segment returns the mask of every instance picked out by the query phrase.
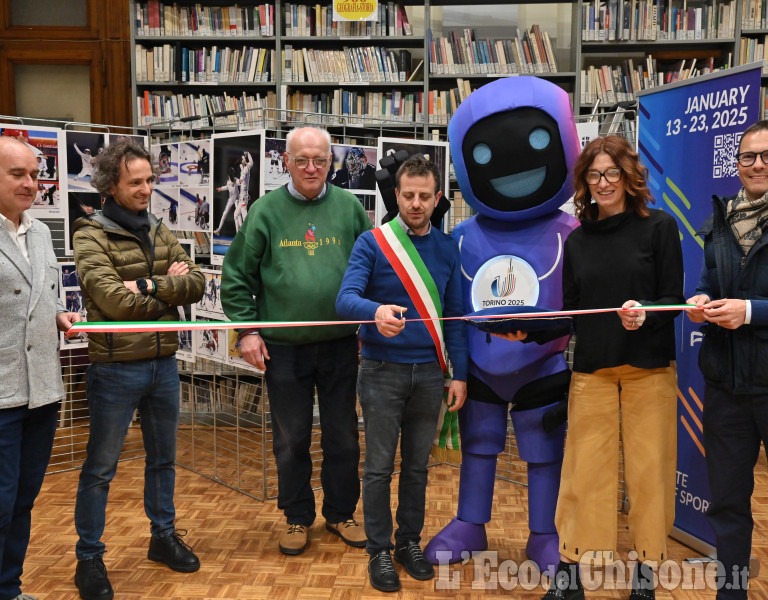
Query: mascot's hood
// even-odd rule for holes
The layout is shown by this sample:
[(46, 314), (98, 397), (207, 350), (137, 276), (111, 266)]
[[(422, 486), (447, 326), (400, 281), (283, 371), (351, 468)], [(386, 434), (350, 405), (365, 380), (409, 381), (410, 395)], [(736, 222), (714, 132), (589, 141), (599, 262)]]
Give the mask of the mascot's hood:
[[(533, 76), (518, 76), (496, 80), (487, 84), (475, 91), (457, 108), (448, 125), (448, 134), (453, 162), (459, 186), (466, 202), (481, 214), (500, 221), (526, 221), (554, 212), (573, 195), (573, 168), (581, 149), (568, 94), (555, 84)], [(525, 107), (529, 107), (543, 111), (556, 121), (559, 129), (567, 170), (565, 181), (557, 193), (549, 199), (535, 206), (515, 211), (501, 211), (487, 206), (473, 191), (463, 152), (463, 143), (466, 134), (475, 123), (489, 116)], [(515, 140), (509, 140), (510, 163), (514, 165)]]

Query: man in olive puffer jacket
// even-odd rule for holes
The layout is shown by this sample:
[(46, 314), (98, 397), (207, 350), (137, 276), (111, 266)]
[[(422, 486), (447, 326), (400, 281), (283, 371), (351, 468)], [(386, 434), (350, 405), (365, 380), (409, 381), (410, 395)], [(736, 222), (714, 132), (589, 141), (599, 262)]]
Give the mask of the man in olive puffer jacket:
[[(114, 595), (102, 557), (106, 547), (102, 540), (108, 492), (134, 410), (138, 409), (146, 454), (144, 498), (145, 511), (152, 524), (148, 558), (182, 572), (196, 571), (201, 563), (176, 530), (174, 500), (176, 434), (179, 412), (179, 379), (176, 360), (177, 332), (156, 332), (92, 333), (89, 337), (90, 366), (86, 377), (90, 422), (90, 432), (85, 463), (80, 476), (75, 511), (75, 523), (79, 538), (75, 549), (78, 560), (75, 581), (83, 600), (110, 600)], [(205, 281), (201, 270), (192, 262), (170, 230), (148, 211), (154, 178), (149, 152), (133, 140), (122, 140), (110, 145), (101, 156), (98, 171), (91, 182), (105, 199), (103, 209), (75, 222), (73, 243), (75, 259), (89, 321), (161, 321), (178, 319), (177, 306), (195, 303), (202, 297)]]

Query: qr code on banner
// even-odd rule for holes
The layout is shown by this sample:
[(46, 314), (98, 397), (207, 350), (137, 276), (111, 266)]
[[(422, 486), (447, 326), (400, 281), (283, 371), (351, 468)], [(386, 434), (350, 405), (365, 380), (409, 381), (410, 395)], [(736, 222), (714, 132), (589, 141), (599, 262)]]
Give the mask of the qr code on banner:
[(715, 136), (714, 141), (713, 172), (713, 178), (718, 178), (735, 177), (738, 173), (736, 163), (736, 153), (741, 136), (741, 132), (718, 135)]

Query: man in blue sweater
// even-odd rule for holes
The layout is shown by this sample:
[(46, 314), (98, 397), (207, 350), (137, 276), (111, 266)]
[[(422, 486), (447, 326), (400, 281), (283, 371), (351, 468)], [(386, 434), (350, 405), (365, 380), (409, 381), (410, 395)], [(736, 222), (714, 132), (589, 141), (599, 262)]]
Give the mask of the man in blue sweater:
[[(434, 577), (434, 567), (424, 559), (419, 543), (424, 521), (428, 458), (438, 422), (447, 370), (446, 348), (454, 369), (446, 400), (450, 411), (458, 410), (466, 398), (467, 354), (464, 322), (440, 318), (463, 315), (460, 256), (456, 241), (432, 226), (429, 220), (440, 198), (439, 173), (435, 164), (420, 157), (407, 160), (396, 173), (396, 191), (399, 215), (378, 229), (363, 233), (355, 243), (335, 306), (342, 319), (376, 322), (361, 325), (362, 359), (358, 380), (359, 397), (365, 424), (366, 452), (363, 485), (363, 510), (369, 560), (369, 574), (372, 587), (382, 591), (397, 591), (401, 587), (390, 553), (394, 546), (394, 556), (414, 579), (425, 580)], [(391, 542), (393, 527), (389, 491), (399, 437), (401, 444), (401, 469), (396, 520), (398, 527)]]

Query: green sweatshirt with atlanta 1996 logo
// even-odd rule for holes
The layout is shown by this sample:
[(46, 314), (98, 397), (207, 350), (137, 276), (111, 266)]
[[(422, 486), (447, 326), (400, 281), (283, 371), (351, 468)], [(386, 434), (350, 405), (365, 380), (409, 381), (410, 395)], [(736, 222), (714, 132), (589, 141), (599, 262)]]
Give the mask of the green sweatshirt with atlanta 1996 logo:
[[(305, 201), (294, 198), (284, 186), (266, 194), (254, 203), (225, 256), (222, 273), (221, 298), (225, 314), (231, 321), (339, 321), (334, 304), (355, 241), (359, 235), (371, 228), (371, 222), (361, 203), (353, 194), (329, 184), (325, 195), (318, 200)], [(278, 344), (300, 344), (340, 338), (355, 333), (357, 325), (259, 328), (266, 342)]]

